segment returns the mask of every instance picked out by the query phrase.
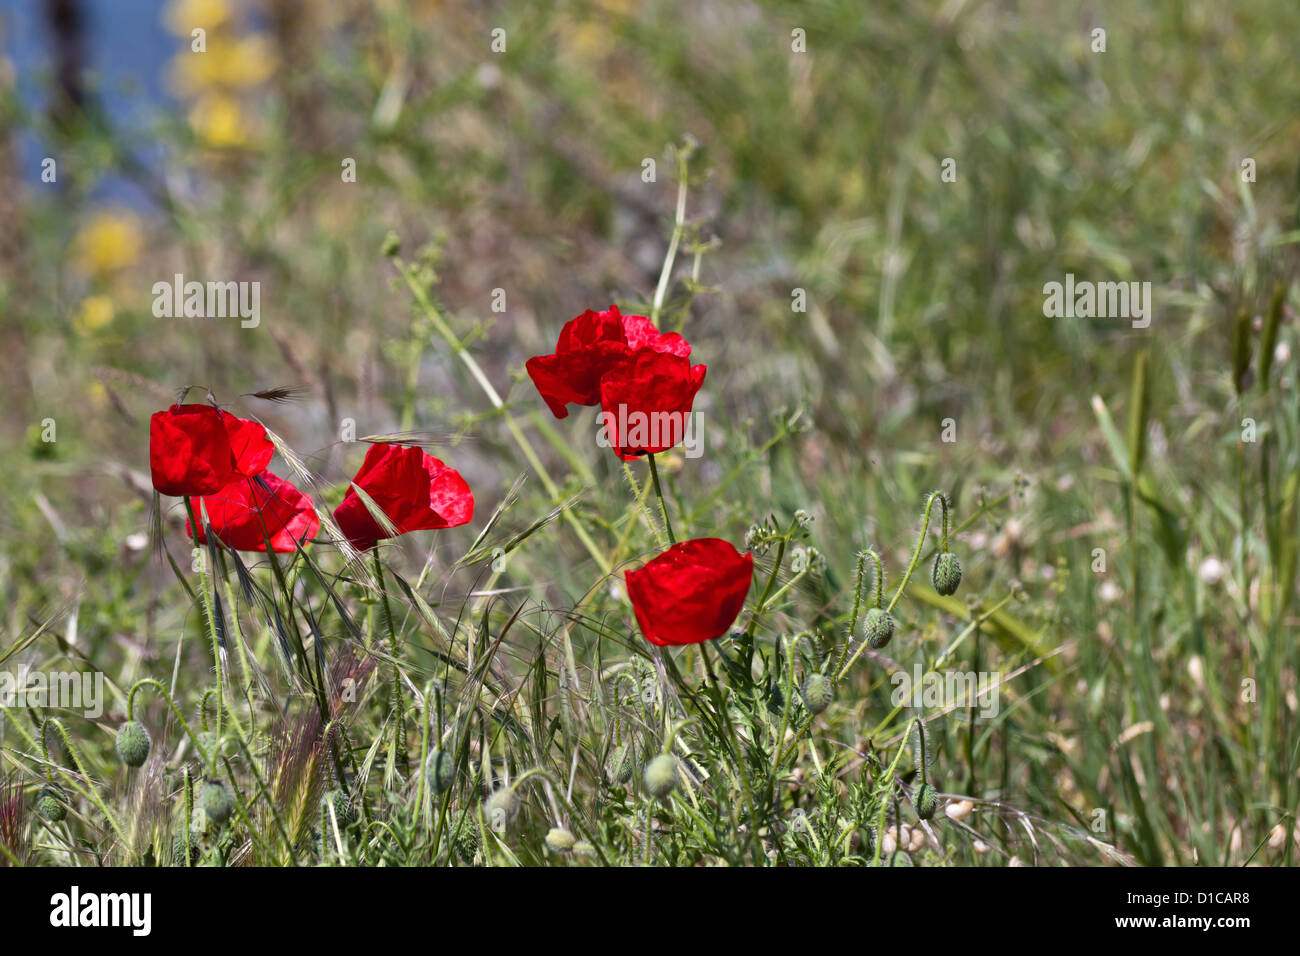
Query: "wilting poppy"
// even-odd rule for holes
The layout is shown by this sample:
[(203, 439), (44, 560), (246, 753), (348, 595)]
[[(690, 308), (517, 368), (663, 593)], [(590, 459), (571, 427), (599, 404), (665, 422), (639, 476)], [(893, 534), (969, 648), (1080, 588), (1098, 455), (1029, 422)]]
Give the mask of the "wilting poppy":
[(160, 493), (178, 497), (212, 495), (238, 479), (256, 474), (265, 469), (275, 451), (263, 425), (242, 419), (206, 404), (179, 404), (154, 414), (150, 422), (150, 462), (153, 485)]
[(678, 355), (650, 350), (642, 350), (633, 353), (605, 374), (601, 381), (600, 391), (605, 437), (621, 459), (627, 460), (668, 450), (684, 439), (695, 396), (705, 379), (706, 365), (692, 366), (687, 358)]
[(623, 316), (615, 305), (607, 311), (588, 310), (566, 323), (560, 334), (554, 354), (531, 357), (526, 364), (526, 369), (553, 414), (558, 418), (568, 417), (568, 403), (591, 406), (600, 403), (600, 381), (607, 371), (633, 352), (644, 349), (689, 357), (690, 344), (677, 333), (660, 333), (648, 317), (636, 315)]
[(727, 541), (715, 538), (700, 538), (677, 543), (639, 569), (627, 572), (625, 576), (628, 594), (643, 635), (653, 644), (660, 646), (678, 646), (711, 640), (725, 634), (741, 611), (750, 588), (753, 574), (753, 557), (747, 552), (742, 555)]
[[(203, 497), (195, 506), (195, 516), (201, 516), (200, 505), (206, 512), (213, 531), (220, 541), (235, 550), (265, 552), (268, 538), (273, 551), (279, 553), (293, 552), (296, 544), (314, 536), (319, 528), (319, 520), (310, 498), (287, 481), (268, 471), (263, 471), (251, 477), (239, 479), (215, 494)], [(198, 543), (206, 543), (206, 531), (200, 525)], [(192, 532), (187, 520), (187, 531)]]
[[(371, 446), (361, 467), (353, 479), (353, 484), (361, 488), (390, 521), (397, 534), (420, 530), (454, 527), (470, 522), (475, 502), (470, 488), (457, 471), (415, 446), (376, 443)], [(334, 514), (339, 528), (354, 546), (361, 550), (369, 549), (379, 540), (391, 536), (375, 519), (354, 488), (350, 488)]]

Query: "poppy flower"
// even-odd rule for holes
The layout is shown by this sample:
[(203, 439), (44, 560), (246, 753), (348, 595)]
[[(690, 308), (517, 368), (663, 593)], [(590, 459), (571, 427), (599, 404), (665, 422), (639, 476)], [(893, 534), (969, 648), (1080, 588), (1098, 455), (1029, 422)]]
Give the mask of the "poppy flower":
[(600, 403), (600, 382), (605, 373), (634, 351), (645, 349), (689, 357), (691, 346), (678, 333), (660, 333), (648, 317), (636, 315), (623, 316), (615, 305), (607, 311), (588, 310), (566, 323), (560, 334), (554, 354), (531, 357), (526, 364), (526, 369), (553, 414), (558, 418), (568, 417), (568, 404), (595, 405)]
[(727, 541), (715, 538), (700, 538), (677, 543), (638, 569), (625, 573), (627, 591), (643, 635), (653, 644), (660, 646), (679, 646), (711, 640), (726, 633), (743, 607), (753, 578), (753, 559), (750, 553), (741, 554)]
[[(319, 519), (310, 498), (287, 481), (268, 471), (262, 471), (250, 477), (238, 479), (217, 493), (200, 499), (213, 532), (220, 541), (235, 550), (265, 552), (268, 538), (275, 553), (294, 552), (297, 544), (315, 535), (319, 527)], [(199, 544), (207, 541), (205, 530), (201, 525), (198, 532)], [(187, 520), (187, 531), (192, 532)]]
[[(361, 467), (353, 479), (353, 484), (362, 489), (385, 515), (399, 534), (420, 530), (447, 528), (465, 524), (472, 519), (474, 500), (469, 486), (457, 471), (415, 446), (376, 443), (371, 446)], [(390, 535), (375, 519), (354, 488), (350, 488), (334, 514), (339, 527), (356, 549), (366, 550)]]
[(212, 495), (238, 479), (257, 474), (266, 468), (274, 452), (264, 427), (255, 422), (242, 419), (206, 404), (178, 404), (152, 415), (150, 423), (150, 462), (153, 486), (160, 493), (178, 497)]
[(632, 460), (642, 455), (665, 451), (683, 441), (695, 396), (705, 379), (706, 365), (692, 366), (687, 358), (671, 353), (643, 350), (632, 353), (602, 378), (600, 389), (605, 438), (623, 460)]

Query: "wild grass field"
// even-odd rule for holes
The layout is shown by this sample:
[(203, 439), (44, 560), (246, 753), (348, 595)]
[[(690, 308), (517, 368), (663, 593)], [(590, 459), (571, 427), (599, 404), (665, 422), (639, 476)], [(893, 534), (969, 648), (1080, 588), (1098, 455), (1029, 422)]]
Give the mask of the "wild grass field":
[[(26, 11), (0, 4), (0, 435), (0, 866), (1292, 865), (1300, 852), (1297, 606), (1300, 482), (1295, 250), (1300, 237), (1300, 7), (1290, 0), (1117, 2), (577, 0), (548, 4), (375, 0), (175, 0), (117, 5), (60, 1)], [(600, 438), (600, 412), (615, 399), (653, 404), (669, 391), (695, 415), (674, 447), (623, 459)], [(1150, 283), (1146, 316), (1049, 314), (1050, 283)], [(178, 403), (204, 423), (254, 422), (243, 456), (271, 456), (214, 494), (194, 483), (228, 434), (171, 429)], [(249, 284), (258, 308), (234, 316), (186, 315), (184, 282)], [(551, 405), (538, 368), (589, 391)], [(639, 349), (609, 309), (653, 323)], [(680, 392), (695, 365), (708, 366), (699, 392)], [(110, 21), (126, 49), (98, 45)]]

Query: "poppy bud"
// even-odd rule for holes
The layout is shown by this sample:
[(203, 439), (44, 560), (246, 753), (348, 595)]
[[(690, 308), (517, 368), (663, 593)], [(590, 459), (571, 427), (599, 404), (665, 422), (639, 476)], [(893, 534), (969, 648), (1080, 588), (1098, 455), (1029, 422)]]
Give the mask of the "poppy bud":
[(426, 760), (425, 775), (434, 793), (442, 793), (449, 789), (454, 781), (455, 765), (452, 755), (439, 749), (430, 751)]
[(356, 819), (353, 803), (345, 790), (339, 789), (328, 791), (320, 801), (327, 815), (329, 812), (328, 807), (332, 806), (334, 815), (340, 828), (348, 827)]
[(932, 582), (935, 589), (940, 595), (949, 596), (956, 592), (962, 579), (962, 570), (960, 562), (952, 552), (942, 552), (936, 557), (932, 571)]
[(811, 673), (805, 680), (802, 690), (802, 694), (805, 705), (812, 714), (819, 714), (827, 708), (834, 698), (834, 691), (832, 683), (828, 677), (820, 673)]
[(461, 835), (454, 840), (453, 844), (457, 855), (466, 866), (474, 866), (479, 849), (479, 838), (477, 825), (466, 825), (461, 828)]
[(877, 650), (885, 647), (891, 640), (894, 634), (895, 624), (894, 620), (888, 612), (881, 608), (875, 607), (868, 610), (864, 620), (864, 633), (870, 647)]
[(489, 824), (494, 827), (511, 823), (519, 812), (520, 802), (512, 788), (506, 787), (493, 792), (484, 803), (484, 812)]
[[(174, 865), (185, 866), (185, 839), (184, 834), (175, 834), (172, 843), (172, 861)], [(201, 853), (196, 841), (191, 836), (190, 847), (190, 861), (191, 865), (198, 863)]]
[(385, 236), (381, 245), (381, 254), (388, 258), (396, 256), (400, 251), (400, 240), (396, 232), (390, 230)]
[(39, 815), (48, 822), (55, 823), (60, 822), (66, 818), (66, 809), (62, 792), (56, 785), (46, 785), (39, 791), (36, 804)]
[(923, 820), (928, 820), (932, 818), (939, 806), (939, 797), (936, 788), (928, 783), (923, 783), (917, 791), (914, 803), (918, 816)]
[(630, 780), (635, 768), (636, 756), (631, 742), (622, 745), (608, 760), (605, 770), (607, 778), (613, 783), (620, 785), (625, 784)]
[(150, 740), (149, 735), (144, 725), (136, 721), (128, 721), (120, 727), (115, 740), (115, 751), (123, 763), (131, 767), (141, 767), (147, 759), (150, 749)]
[(572, 833), (560, 826), (549, 830), (545, 838), (546, 844), (551, 851), (558, 854), (562, 854), (570, 852), (576, 844), (576, 840)]
[(200, 791), (199, 806), (206, 818), (220, 825), (229, 819), (233, 810), (233, 800), (228, 790), (219, 781), (208, 781)]
[(644, 782), (649, 794), (658, 799), (665, 799), (675, 790), (677, 783), (677, 760), (670, 754), (661, 754), (649, 762), (644, 773)]

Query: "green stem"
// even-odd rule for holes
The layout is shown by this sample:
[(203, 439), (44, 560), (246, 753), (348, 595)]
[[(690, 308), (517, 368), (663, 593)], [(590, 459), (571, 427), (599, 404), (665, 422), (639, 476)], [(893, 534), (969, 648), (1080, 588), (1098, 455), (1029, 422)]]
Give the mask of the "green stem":
[(654, 454), (648, 454), (648, 459), (655, 493), (658, 500), (664, 523), (666, 533), (671, 544), (675, 544), (676, 540), (671, 523), (666, 502), (664, 497)]
[[(417, 303), (442, 337), (459, 357), (495, 408), (500, 412), (512, 437), (542, 482), (547, 492), (556, 504), (561, 504), (559, 490), (524, 433), (505, 406), (504, 402), (473, 356), (457, 337), (433, 304), (425, 290), (414, 280), (402, 259), (393, 258), (394, 263)], [(612, 571), (608, 560), (591, 538), (586, 528), (566, 507), (563, 515), (605, 575)]]
[(212, 758), (192, 729), (166, 688), (158, 680), (151, 678), (137, 680), (130, 688), (127, 696), (126, 715), (128, 721), (133, 720), (133, 706), (135, 696), (139, 690), (146, 686), (154, 688), (165, 701), (194, 744), (205, 764), (210, 767), (214, 766)]

